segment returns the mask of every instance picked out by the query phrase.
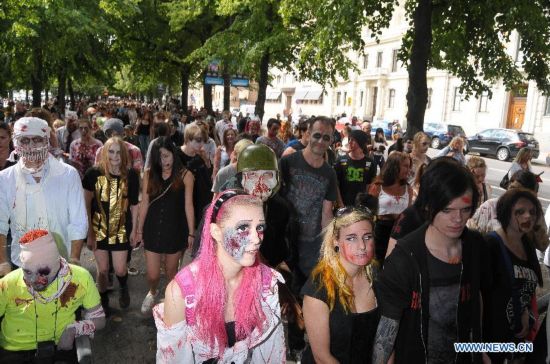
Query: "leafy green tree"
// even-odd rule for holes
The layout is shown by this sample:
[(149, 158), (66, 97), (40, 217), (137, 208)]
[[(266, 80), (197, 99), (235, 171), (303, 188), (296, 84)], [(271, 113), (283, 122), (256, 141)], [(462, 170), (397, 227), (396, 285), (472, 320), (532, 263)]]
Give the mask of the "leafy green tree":
[[(431, 67), (446, 70), (462, 80), (461, 90), (467, 97), (489, 91), (492, 84), (502, 81), (508, 90), (526, 79), (535, 80), (539, 89), (546, 93), (550, 93), (550, 2), (540, 0), (530, 1), (496, 0), (487, 2), (471, 0), (406, 0), (404, 4), (410, 27), (404, 37), (399, 56), (408, 69), (409, 75), (407, 130), (411, 135), (422, 129), (427, 99), (426, 72)], [(302, 40), (298, 47), (298, 70), (301, 76), (322, 83), (335, 83), (338, 77), (348, 78), (348, 70), (356, 68), (349, 56), (353, 52), (361, 52), (364, 47), (362, 32), (365, 27), (369, 28), (374, 38), (380, 36), (383, 29), (389, 25), (396, 1), (382, 0), (357, 2), (352, 0), (341, 0), (337, 2), (326, 0), (282, 0), (281, 8), (284, 20), (301, 22), (304, 26), (296, 29)], [(514, 30), (521, 35), (520, 49), (524, 56), (520, 64), (509, 54), (505, 46)]]
[(204, 43), (190, 55), (189, 60), (200, 63), (204, 68), (213, 60), (219, 60), (224, 67), (224, 73), (232, 74), (236, 72), (249, 75), (252, 80), (256, 80), (258, 84), (258, 98), (256, 104), (256, 114), (263, 118), (266, 91), (269, 80), (269, 68), (274, 67), (290, 70), (295, 57), (293, 45), (295, 41), (295, 33), (288, 30), (283, 23), (280, 13), (280, 0), (206, 0), (199, 3), (193, 0), (180, 0), (171, 2), (170, 7), (171, 26), (177, 29), (192, 21), (197, 21), (202, 17), (213, 20), (205, 33), (206, 37)]

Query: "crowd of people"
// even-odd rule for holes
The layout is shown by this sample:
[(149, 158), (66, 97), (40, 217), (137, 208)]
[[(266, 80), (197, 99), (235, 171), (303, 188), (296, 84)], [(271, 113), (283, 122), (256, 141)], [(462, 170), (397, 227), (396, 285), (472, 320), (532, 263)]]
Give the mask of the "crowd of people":
[[(288, 358), (306, 363), (499, 363), (547, 361), (546, 329), (539, 317), (536, 290), (544, 284), (538, 256), (548, 250), (548, 229), (537, 193), (540, 180), (531, 170), (529, 148), (523, 148), (510, 169), (508, 190), (496, 199), (485, 180), (487, 165), (481, 157), (463, 155), (464, 141), (457, 137), (433, 159), (427, 155), (430, 139), (423, 131), (410, 136), (395, 131), (392, 144), (381, 129), (373, 130), (369, 121), (355, 119), (338, 133), (335, 119), (319, 116), (298, 120), (271, 118), (264, 123), (258, 118), (224, 113), (210, 115), (204, 110), (179, 110), (176, 105), (148, 105), (133, 101), (80, 103), (76, 109), (60, 115), (48, 107), (27, 109), (19, 102), (0, 125), (0, 277), (0, 363), (77, 362), (75, 339), (101, 330), (113, 309), (111, 285), (118, 285), (118, 307), (124, 311), (131, 305), (128, 278), (136, 273), (131, 261), (133, 249), (144, 246), (148, 292), (142, 292), (141, 313), (154, 318), (157, 331), (157, 363), (284, 363)], [(534, 343), (534, 352), (457, 352), (455, 343)], [(97, 279), (79, 264), (84, 245), (94, 254)], [(184, 265), (183, 255), (189, 248), (193, 261)]]

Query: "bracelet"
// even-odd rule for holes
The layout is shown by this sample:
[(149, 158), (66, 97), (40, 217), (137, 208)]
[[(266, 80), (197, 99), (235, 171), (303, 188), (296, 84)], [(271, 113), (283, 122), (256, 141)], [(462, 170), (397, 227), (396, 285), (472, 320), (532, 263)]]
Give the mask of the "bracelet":
[(188, 234), (189, 237), (191, 237), (195, 238), (195, 235), (191, 234)]

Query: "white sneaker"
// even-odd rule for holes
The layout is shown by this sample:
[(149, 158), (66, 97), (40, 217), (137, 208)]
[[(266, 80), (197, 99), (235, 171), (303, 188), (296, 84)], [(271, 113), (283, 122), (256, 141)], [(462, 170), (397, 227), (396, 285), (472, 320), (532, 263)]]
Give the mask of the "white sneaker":
[(152, 309), (152, 308), (155, 304), (156, 298), (158, 294), (157, 290), (157, 294), (154, 295), (149, 292), (148, 293), (143, 301), (141, 308), (141, 313), (145, 315), (151, 313)]

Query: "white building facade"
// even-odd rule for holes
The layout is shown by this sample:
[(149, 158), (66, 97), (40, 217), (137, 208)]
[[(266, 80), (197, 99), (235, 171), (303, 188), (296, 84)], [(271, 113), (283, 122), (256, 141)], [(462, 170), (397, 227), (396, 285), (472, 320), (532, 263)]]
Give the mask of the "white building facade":
[[(408, 25), (405, 18), (404, 8), (398, 7), (395, 12), (390, 27), (381, 35), (379, 44), (370, 36), (367, 30), (362, 33), (366, 44), (364, 54), (353, 54), (349, 56), (356, 62), (358, 72), (349, 71), (348, 79), (340, 79), (335, 87), (297, 80), (292, 74), (275, 69), (270, 70), (272, 81), (267, 91), (267, 100), (265, 105), (266, 117), (291, 114), (295, 117), (310, 115), (338, 116), (344, 113), (368, 120), (398, 120), (406, 127), (408, 76), (406, 68), (397, 60), (397, 54)], [(518, 85), (513, 90), (507, 91), (502, 83), (495, 84), (492, 88), (492, 99), (485, 94), (478, 98), (471, 97), (466, 101), (459, 92), (460, 80), (445, 71), (430, 69), (427, 74), (428, 100), (424, 122), (444, 122), (462, 126), (468, 136), (485, 129), (495, 127), (514, 128), (533, 133), (540, 143), (541, 157), (550, 151), (550, 97), (543, 96), (533, 81)], [(522, 54), (519, 50), (519, 37), (516, 32), (511, 38), (507, 48), (509, 55), (516, 61), (521, 61)]]

